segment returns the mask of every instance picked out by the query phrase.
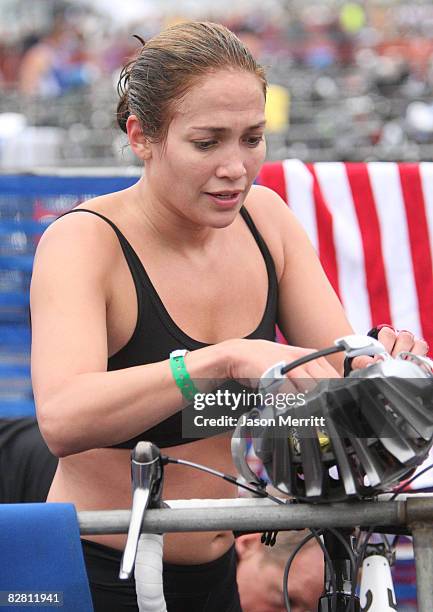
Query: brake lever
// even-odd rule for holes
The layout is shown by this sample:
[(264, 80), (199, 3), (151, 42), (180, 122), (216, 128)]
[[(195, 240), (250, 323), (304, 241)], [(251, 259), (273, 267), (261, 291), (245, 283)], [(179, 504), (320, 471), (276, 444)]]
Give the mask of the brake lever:
[(120, 580), (130, 578), (134, 566), (145, 509), (159, 507), (161, 503), (161, 498), (163, 478), (163, 466), (160, 451), (154, 444), (141, 440), (131, 452), (131, 473), (133, 494), (131, 516), (125, 548), (122, 557), (119, 575)]
[(381, 343), (374, 338), (364, 335), (352, 334), (337, 339), (333, 342), (337, 347), (341, 347), (344, 349), (347, 358), (353, 358), (360, 355), (371, 356), (380, 355), (384, 360), (392, 358)]

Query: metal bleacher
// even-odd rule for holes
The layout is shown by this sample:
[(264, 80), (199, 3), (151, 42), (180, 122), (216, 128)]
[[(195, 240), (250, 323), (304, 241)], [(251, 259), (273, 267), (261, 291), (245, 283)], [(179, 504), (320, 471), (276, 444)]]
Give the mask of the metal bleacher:
[(0, 418), (15, 418), (35, 415), (30, 376), (30, 342), (29, 289), (35, 248), (42, 233), (53, 220), (80, 202), (93, 196), (122, 189), (137, 181), (137, 168), (124, 168), (117, 176), (113, 169), (97, 176), (91, 171), (74, 171), (73, 175), (59, 169), (43, 174), (0, 174)]

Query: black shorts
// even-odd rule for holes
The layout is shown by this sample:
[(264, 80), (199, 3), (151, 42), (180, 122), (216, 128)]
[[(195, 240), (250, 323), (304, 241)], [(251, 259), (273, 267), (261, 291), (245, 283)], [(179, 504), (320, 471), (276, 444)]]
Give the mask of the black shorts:
[[(236, 580), (236, 553), (233, 545), (222, 557), (208, 563), (196, 565), (187, 565), (163, 564), (163, 581), (164, 593), (167, 605), (167, 612), (242, 612)], [(134, 579), (120, 580), (118, 576), (122, 551), (87, 540), (82, 540), (83, 551), (95, 612), (138, 612)]]

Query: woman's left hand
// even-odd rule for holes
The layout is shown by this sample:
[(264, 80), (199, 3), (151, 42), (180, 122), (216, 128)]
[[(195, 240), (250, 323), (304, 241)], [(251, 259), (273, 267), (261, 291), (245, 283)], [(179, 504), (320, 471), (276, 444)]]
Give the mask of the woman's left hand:
[[(396, 331), (390, 327), (383, 327), (379, 332), (378, 339), (383, 345), (389, 354), (394, 358), (399, 352), (406, 351), (422, 356), (426, 356), (429, 349), (427, 342), (423, 339), (418, 338), (412, 333), (406, 330)], [(366, 367), (375, 362), (377, 358), (365, 356), (360, 356), (353, 359), (351, 369), (358, 369)]]

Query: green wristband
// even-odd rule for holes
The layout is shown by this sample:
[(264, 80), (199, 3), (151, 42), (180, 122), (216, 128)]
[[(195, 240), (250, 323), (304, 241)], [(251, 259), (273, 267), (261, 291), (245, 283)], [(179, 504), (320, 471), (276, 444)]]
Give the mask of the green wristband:
[(184, 357), (188, 351), (183, 349), (170, 352), (170, 366), (174, 379), (184, 398), (189, 401), (193, 400), (194, 396), (199, 392), (192, 380), (186, 368)]

